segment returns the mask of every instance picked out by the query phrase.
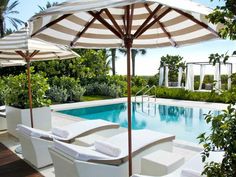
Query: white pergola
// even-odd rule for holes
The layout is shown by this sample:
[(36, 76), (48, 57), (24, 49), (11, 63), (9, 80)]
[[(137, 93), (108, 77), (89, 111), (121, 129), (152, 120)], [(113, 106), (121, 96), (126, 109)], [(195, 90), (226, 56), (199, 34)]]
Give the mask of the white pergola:
[(215, 85), (213, 89), (217, 90), (218, 92), (221, 88), (221, 74), (222, 66), (226, 66), (227, 67), (228, 83), (228, 90), (232, 89), (231, 88), (231, 77), (233, 70), (233, 64), (229, 62), (223, 63), (224, 62), (217, 63), (213, 66), (211, 63), (207, 62), (190, 62), (186, 64), (187, 68), (186, 69), (186, 84), (185, 88), (188, 90), (194, 91), (194, 66), (200, 66), (200, 80), (199, 89), (197, 90), (202, 90), (202, 86), (204, 79), (206, 71), (206, 67), (209, 66), (216, 67), (215, 68), (214, 79)]

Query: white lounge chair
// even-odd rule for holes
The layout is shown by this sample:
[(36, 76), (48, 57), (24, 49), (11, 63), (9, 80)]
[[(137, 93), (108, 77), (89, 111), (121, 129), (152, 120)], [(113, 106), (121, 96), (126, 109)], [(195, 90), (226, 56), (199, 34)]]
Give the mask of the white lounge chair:
[[(128, 156), (128, 138), (126, 132), (114, 136), (109, 138), (104, 142), (95, 142), (94, 146), (90, 147), (83, 147), (61, 142), (55, 141), (53, 147), (49, 148), (50, 153), (52, 158), (55, 170), (56, 177), (66, 177), (64, 176), (73, 177), (128, 177), (128, 162), (127, 164)], [(172, 151), (172, 142), (176, 136), (156, 132), (148, 130), (134, 130), (132, 134), (133, 167), (136, 173), (140, 172), (140, 161), (142, 156), (154, 151), (161, 149), (168, 151)]]
[(26, 160), (36, 167), (41, 168), (52, 164), (52, 160), (50, 156), (47, 148), (53, 144), (53, 139), (55, 139), (66, 142), (73, 142), (76, 138), (88, 135), (97, 131), (105, 130), (107, 129), (118, 128), (119, 126), (118, 124), (105, 121), (100, 119), (98, 120), (92, 120), (82, 121), (70, 124), (63, 127), (54, 128), (49, 132), (31, 128), (21, 124), (17, 125), (17, 130), (19, 133), (19, 138), (22, 148), (22, 154), (25, 160)]
[[(188, 161), (182, 166), (178, 169), (171, 173), (167, 175), (161, 176), (162, 177), (206, 177), (201, 175), (202, 171), (203, 172), (204, 167), (204, 163), (202, 163), (202, 158), (200, 153), (196, 155)], [(210, 161), (218, 162), (222, 162), (223, 157), (224, 153), (225, 152), (210, 152), (210, 155), (208, 159), (207, 158), (207, 162), (212, 162)], [(158, 176), (149, 176), (137, 174), (136, 174), (131, 177), (160, 177)]]

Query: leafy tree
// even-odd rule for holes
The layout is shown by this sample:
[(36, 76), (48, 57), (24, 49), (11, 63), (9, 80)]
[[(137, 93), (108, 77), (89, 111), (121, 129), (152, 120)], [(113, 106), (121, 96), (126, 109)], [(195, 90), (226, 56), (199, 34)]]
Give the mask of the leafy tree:
[(169, 80), (172, 81), (172, 82), (177, 80), (178, 74), (178, 68), (181, 67), (182, 67), (184, 71), (185, 67), (185, 62), (183, 62), (183, 57), (182, 57), (178, 55), (173, 56), (169, 55), (165, 55), (167, 56), (162, 56), (161, 59), (160, 63), (160, 67), (164, 67), (162, 66), (168, 65), (169, 71)]
[(204, 151), (202, 154), (203, 162), (205, 162), (209, 155), (210, 150), (211, 151), (224, 151), (224, 154), (223, 159), (221, 163), (211, 162), (205, 164), (204, 172), (202, 173), (208, 177), (235, 177), (236, 175), (236, 109), (231, 105), (229, 105), (227, 109), (222, 111), (219, 115), (215, 116), (214, 116), (210, 113), (205, 117), (206, 121), (211, 124), (211, 133), (208, 135), (204, 134), (206, 133), (201, 134), (198, 138), (200, 139), (200, 143), (203, 143)]
[(73, 77), (76, 79), (79, 78), (84, 84), (88, 79), (105, 76), (109, 73), (109, 66), (107, 62), (109, 56), (106, 51), (107, 50), (93, 50), (77, 49), (79, 50), (75, 50), (78, 54), (79, 52), (80, 57), (72, 59), (64, 60), (57, 60), (47, 61), (33, 62), (32, 65), (34, 66), (36, 71), (42, 71), (46, 73), (47, 77), (51, 78), (55, 76), (60, 77), (64, 76)]
[(39, 6), (38, 4), (38, 6), (40, 10), (39, 12), (45, 11), (47, 9), (51, 7), (55, 6), (59, 4), (58, 2), (52, 2), (52, 3), (48, 1), (45, 7)]
[[(213, 13), (209, 14), (208, 17), (209, 21), (213, 23), (214, 24), (222, 23), (224, 26), (220, 31), (219, 33), (222, 38), (229, 38), (233, 40), (235, 40), (236, 38), (236, 1), (234, 0), (221, 0), (224, 1), (225, 2), (224, 5), (220, 6), (218, 6), (214, 9)], [(210, 0), (212, 1), (214, 0)]]
[[(144, 49), (131, 49), (131, 53), (132, 65), (132, 76), (135, 76), (135, 61), (136, 57), (138, 54), (145, 55), (147, 51)], [(119, 51), (125, 55), (127, 55), (127, 53), (126, 49), (120, 49)]]
[(15, 10), (15, 7), (19, 4), (18, 0), (17, 0), (10, 4), (10, 0), (1, 0), (0, 3), (0, 34), (1, 38), (4, 37), (7, 28), (6, 27), (6, 20), (7, 20), (13, 25), (15, 29), (18, 29), (18, 25), (20, 25), (24, 23), (23, 21), (17, 18), (10, 16), (13, 15), (19, 14), (19, 12)]

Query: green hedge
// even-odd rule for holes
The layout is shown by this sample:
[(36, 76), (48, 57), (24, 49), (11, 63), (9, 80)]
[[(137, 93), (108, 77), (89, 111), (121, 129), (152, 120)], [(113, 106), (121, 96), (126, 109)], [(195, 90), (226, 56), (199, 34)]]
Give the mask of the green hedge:
[[(214, 102), (218, 102), (225, 103), (232, 102), (232, 100), (236, 100), (232, 95), (233, 95), (234, 91), (225, 91), (220, 94), (214, 92), (199, 92), (195, 91), (195, 92), (190, 91), (180, 88), (172, 88), (158, 87), (156, 90), (157, 98), (164, 98), (173, 99), (188, 100), (197, 101)], [(153, 96), (155, 93), (155, 91), (153, 89), (151, 93)], [(236, 96), (235, 97), (236, 99)]]

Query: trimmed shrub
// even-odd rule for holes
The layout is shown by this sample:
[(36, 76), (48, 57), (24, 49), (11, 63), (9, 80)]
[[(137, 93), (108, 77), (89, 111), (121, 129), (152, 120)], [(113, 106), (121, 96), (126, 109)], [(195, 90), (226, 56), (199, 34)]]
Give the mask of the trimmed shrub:
[(47, 91), (47, 96), (53, 101), (51, 102), (57, 103), (61, 103), (66, 102), (69, 96), (67, 92), (67, 89), (62, 88), (57, 86), (52, 86), (48, 92)]
[(83, 96), (86, 91), (86, 89), (80, 86), (77, 86), (72, 90), (73, 94), (73, 100), (76, 101), (81, 101)]
[(76, 89), (77, 85), (79, 84), (79, 80), (77, 79), (71, 78), (73, 77), (61, 76), (63, 77), (58, 78), (60, 77), (53, 77), (50, 82), (50, 85), (57, 86), (58, 88), (62, 88), (67, 90), (67, 93), (69, 96), (67, 101), (72, 101), (73, 99), (73, 90)]

